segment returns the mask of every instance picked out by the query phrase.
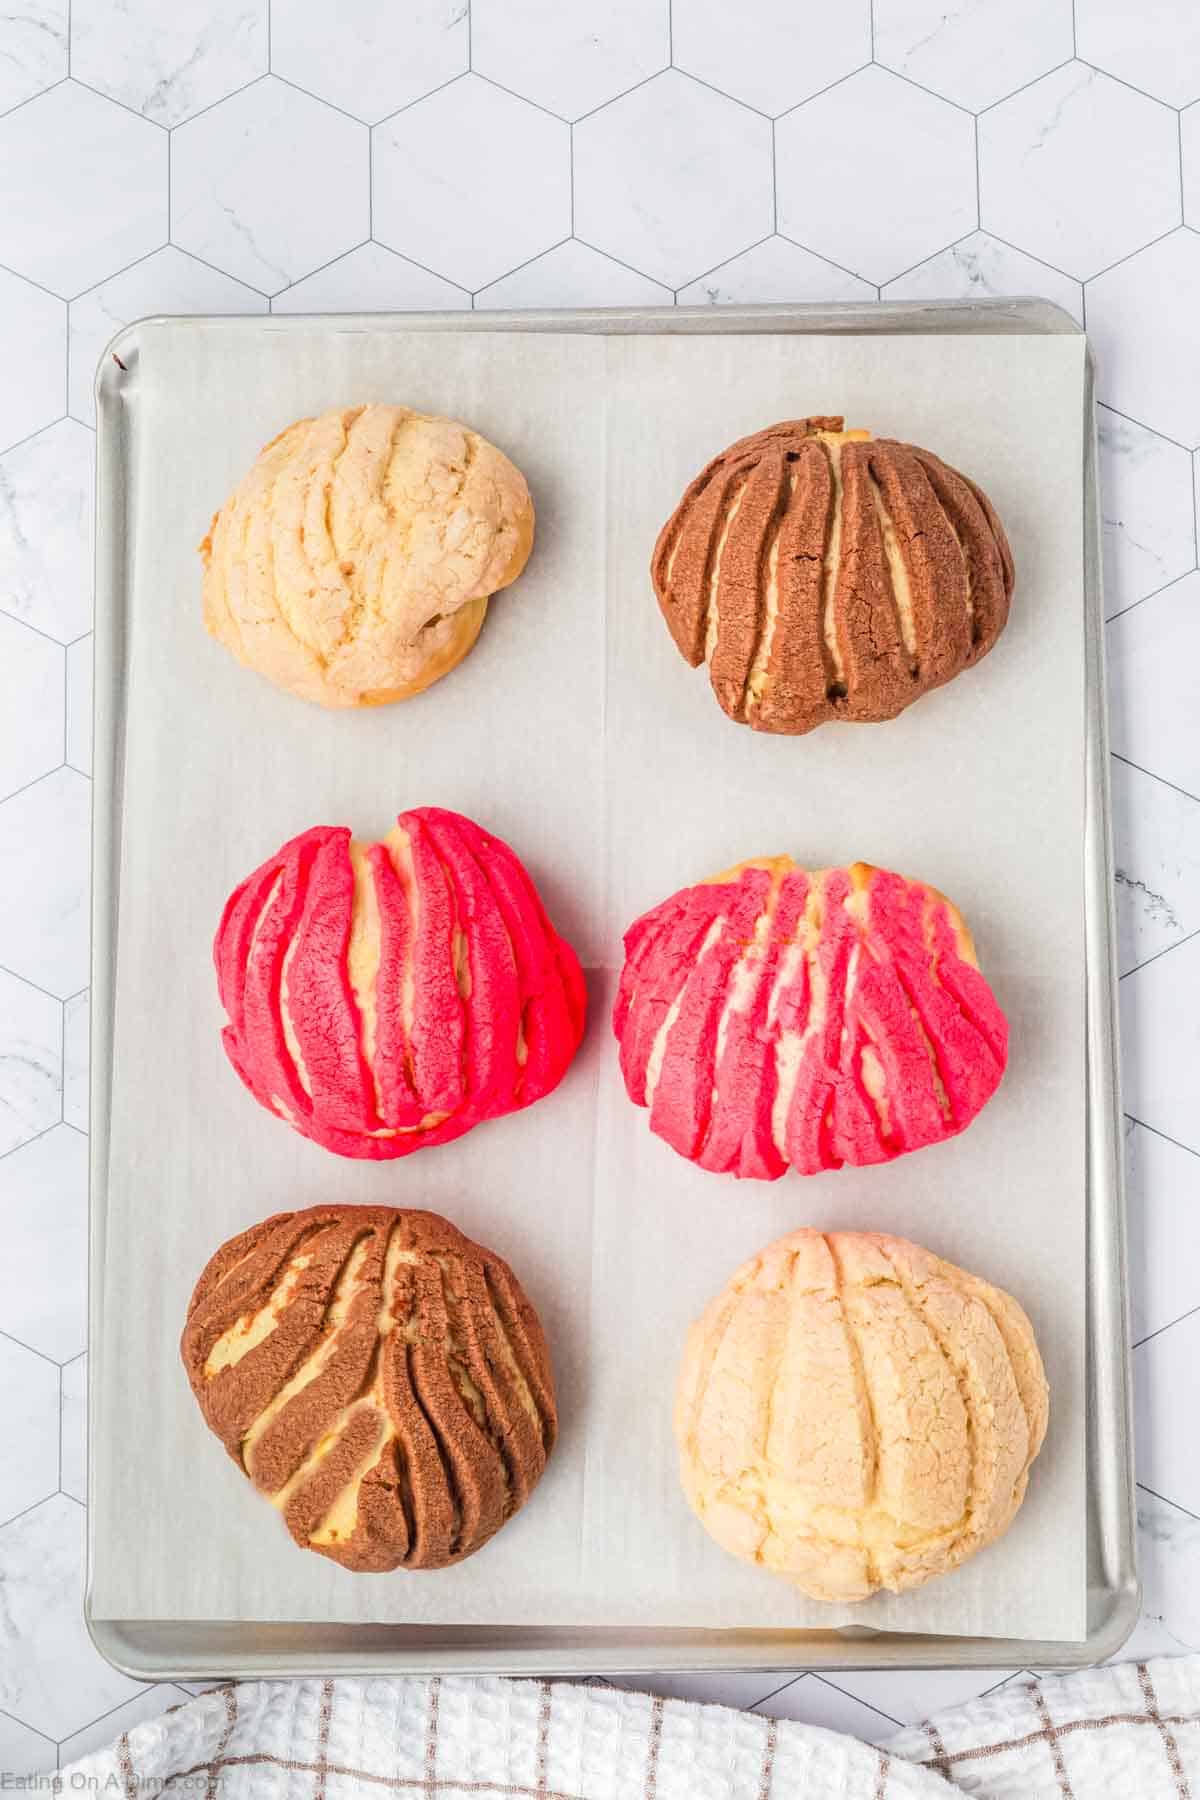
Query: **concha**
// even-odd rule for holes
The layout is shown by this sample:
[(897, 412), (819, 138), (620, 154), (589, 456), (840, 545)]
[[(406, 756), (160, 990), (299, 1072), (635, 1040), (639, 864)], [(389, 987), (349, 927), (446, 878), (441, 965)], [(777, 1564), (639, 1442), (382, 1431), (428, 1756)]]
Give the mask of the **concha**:
[(582, 1039), (587, 995), (576, 954), (550, 923), (532, 879), (512, 849), (468, 817), (424, 806), (401, 813), (393, 830), (379, 843), (358, 843), (346, 827), (314, 827), (292, 839), (235, 889), (226, 904), (214, 944), (219, 994), (229, 1020), (221, 1036), (230, 1062), (259, 1103), (311, 1140), (347, 1158), (392, 1159), (459, 1136), (481, 1122), (522, 1108), (546, 1096), (560, 1082)]
[(818, 1601), (858, 1602), (882, 1588), (902, 1592), (955, 1568), (1006, 1532), (1025, 1495), (1029, 1471), (1045, 1436), (1050, 1396), (1030, 1320), (1011, 1296), (911, 1242), (879, 1233), (799, 1230), (783, 1238), (741, 1267), (690, 1330), (680, 1375), (675, 1416), (683, 1492), (707, 1531), (725, 1550), (788, 1580)]
[(978, 967), (971, 935), (956, 907), (935, 889), (864, 863), (809, 872), (785, 856), (750, 861), (669, 897), (629, 927), (613, 1022), (627, 1094), (649, 1112), (650, 1130), (704, 1170), (774, 1180), (790, 1166), (800, 1174), (881, 1162), (952, 1137), (969, 1125), (997, 1088), (1006, 1065), (1008, 1032), (1004, 1014)]
[(922, 695), (974, 665), (994, 646), (1007, 620), (1014, 582), (1013, 560), (1004, 529), (984, 491), (927, 449), (844, 427), (842, 417), (815, 417), (779, 423), (738, 441), (708, 464), (689, 486), (658, 537), (650, 569), (660, 608), (680, 652), (693, 667), (707, 662), (713, 692), (727, 715), (760, 731), (800, 735), (830, 720), (877, 722), (894, 718)]
[(537, 1315), (508, 1264), (432, 1212), (384, 1207), (318, 1206), (271, 1217), (223, 1245), (207, 1264), (192, 1295), (181, 1343), (182, 1359), (205, 1421), (240, 1468), (280, 1512), (294, 1540), (355, 1572), (443, 1568), (477, 1552), (525, 1502), (543, 1473), (558, 1430), (550, 1353)]

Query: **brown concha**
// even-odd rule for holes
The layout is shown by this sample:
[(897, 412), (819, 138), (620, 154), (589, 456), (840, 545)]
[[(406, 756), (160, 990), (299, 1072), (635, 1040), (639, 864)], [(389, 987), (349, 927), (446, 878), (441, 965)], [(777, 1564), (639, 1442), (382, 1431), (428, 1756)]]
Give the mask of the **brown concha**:
[(549, 1353), (537, 1316), (509, 1266), (434, 1213), (383, 1207), (320, 1206), (271, 1217), (225, 1244), (209, 1261), (194, 1290), (181, 1343), (182, 1360), (205, 1419), (243, 1471), (280, 1511), (295, 1541), (356, 1571), (441, 1568), (479, 1550), (524, 1503), (542, 1474), (556, 1437), (557, 1417)]
[(1007, 619), (1014, 581), (1013, 560), (1003, 528), (987, 497), (974, 483), (925, 448), (844, 428), (841, 417), (817, 417), (780, 423), (735, 442), (693, 480), (657, 540), (650, 571), (661, 608), (679, 650), (693, 667), (707, 661), (714, 693), (729, 717), (763, 731), (800, 735), (829, 720), (876, 722), (894, 718), (918, 697), (976, 663), (994, 645)]

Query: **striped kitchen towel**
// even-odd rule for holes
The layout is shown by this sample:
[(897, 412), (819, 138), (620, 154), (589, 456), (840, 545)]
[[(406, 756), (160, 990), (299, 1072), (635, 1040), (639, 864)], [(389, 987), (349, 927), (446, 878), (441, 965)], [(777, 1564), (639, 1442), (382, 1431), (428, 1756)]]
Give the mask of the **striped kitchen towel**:
[(468, 1678), (306, 1680), (228, 1684), (132, 1729), (109, 1748), (72, 1765), (60, 1778), (66, 1793), (94, 1791), (122, 1800), (154, 1800), (160, 1794), (219, 1800), (382, 1800), (385, 1795), (488, 1800), (937, 1800), (966, 1794), (1006, 1800), (1200, 1800), (1200, 1658), (1184, 1657), (1016, 1683), (950, 1710), (878, 1748), (821, 1728), (625, 1691), (611, 1686)]

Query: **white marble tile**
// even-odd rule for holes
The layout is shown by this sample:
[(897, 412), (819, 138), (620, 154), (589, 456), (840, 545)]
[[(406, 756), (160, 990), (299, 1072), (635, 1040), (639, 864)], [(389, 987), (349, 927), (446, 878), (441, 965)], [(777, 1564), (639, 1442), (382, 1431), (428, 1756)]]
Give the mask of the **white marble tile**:
[(966, 1702), (1002, 1684), (1019, 1671), (1001, 1669), (885, 1670), (839, 1672), (830, 1678), (841, 1689), (903, 1725), (919, 1723), (936, 1711)]
[(92, 758), (92, 707), (93, 643), (90, 633), (70, 645), (66, 652), (66, 700), (65, 745), (66, 760), (81, 773), (90, 775)]
[(668, 65), (670, 52), (667, 0), (588, 0), (587, 7), (562, 5), (560, 0), (473, 0), (471, 15), (472, 69), (565, 118), (573, 119), (600, 106)]
[(1197, 1069), (1200, 1065), (1200, 1007), (1196, 1006), (1200, 985), (1200, 936), (1192, 937), (1124, 978), (1120, 984), (1122, 1045), (1123, 1098), (1126, 1111), (1157, 1131), (1200, 1152), (1200, 1110), (1197, 1106)]
[(1104, 543), (1105, 614), (1110, 617), (1196, 566), (1196, 553), (1192, 457), (1177, 445), (1104, 406), (1097, 408)]
[[(373, 136), (374, 236), (400, 254), (406, 254), (464, 288), (475, 289), (491, 282), (570, 234), (569, 128), (564, 124), (474, 75), (467, 75), (376, 128)], [(487, 156), (480, 157), (479, 145), (487, 144)]]
[(1050, 74), (981, 116), (979, 123), (980, 221), (982, 227), (1083, 280), (1179, 224), (1177, 123), (1172, 111), (1076, 61)]
[[(0, 456), (0, 607), (63, 644), (72, 641), (90, 628), (92, 603), (93, 513), (95, 445), (93, 434), (72, 420), (63, 419)], [(65, 342), (57, 346), (60, 384), (63, 372)]]
[(1200, 235), (1180, 229), (1087, 284), (1086, 296), (1088, 329), (1097, 360), (1097, 393), (1101, 402), (1190, 447), (1200, 446), (1200, 358), (1195, 355), (1194, 327), (1200, 300)]
[(19, 1777), (53, 1773), (58, 1766), (55, 1742), (0, 1712), (0, 1776), (7, 1775)]
[(60, 1362), (76, 1356), (85, 1346), (87, 1301), (87, 1140), (77, 1131), (62, 1125), (0, 1159), (0, 1215), (5, 1219), (5, 1254), (0, 1263), (0, 1328), (29, 1347)]
[(265, 293), (272, 295), (370, 236), (368, 193), (369, 145), (367, 128), (281, 81), (268, 77), (177, 128), (172, 137), (171, 236), (173, 243)]
[(271, 306), (274, 313), (454, 310), (470, 308), (470, 293), (374, 242), (362, 245), (274, 297)]
[(187, 1703), (189, 1696), (172, 1683), (158, 1683), (144, 1689), (133, 1697), (64, 1739), (60, 1746), (60, 1766), (66, 1768), (79, 1760), (111, 1745), (123, 1734), (142, 1722), (159, 1718), (170, 1709)]
[(125, 324), (154, 314), (238, 314), (266, 312), (266, 297), (247, 285), (170, 245), (72, 301), (69, 312), (69, 412), (89, 426), (94, 422), (94, 386), (99, 358), (112, 338)]
[(769, 1697), (754, 1709), (766, 1716), (800, 1722), (847, 1734), (871, 1743), (882, 1743), (895, 1734), (897, 1721), (819, 1676), (809, 1673)]
[[(877, 67), (869, 67), (780, 120), (775, 131), (779, 229), (789, 237), (871, 281), (886, 283), (977, 225), (974, 126), (968, 114)], [(837, 144), (836, 180), (830, 179), (830, 146)]]
[(113, 1670), (91, 1645), (82, 1617), (85, 1512), (73, 1500), (59, 1494), (0, 1530), (0, 1587), (5, 1597), (0, 1612), (0, 1708), (58, 1740), (139, 1693), (143, 1687)]
[(1200, 927), (1200, 802), (1115, 757), (1111, 764), (1111, 780), (1119, 969), (1123, 975)]
[(3, 53), (0, 57), (0, 114), (34, 96), (67, 75), (67, 54), (68, 0), (21, 0), (0, 22), (3, 38)]
[(60, 1470), (59, 1484), (62, 1491), (82, 1504), (87, 1498), (87, 1358), (86, 1352), (65, 1365), (61, 1372), (61, 1404), (59, 1446)]
[[(71, 769), (61, 768), (0, 804), (0, 964), (62, 998), (81, 989), (88, 980), (89, 940), (88, 895), (90, 872), (90, 782)], [(37, 895), (37, 906), (29, 905), (29, 896)]]
[(476, 308), (600, 307), (673, 305), (673, 291), (577, 241), (572, 239), (481, 290), (476, 296)]
[(82, 992), (67, 999), (63, 1006), (63, 1089), (62, 1096), (64, 1121), (82, 1131), (88, 1130), (89, 1114), (89, 1046), (90, 1012), (88, 992)]
[(50, 771), (64, 759), (62, 708), (65, 678), (64, 653), (61, 646), (15, 619), (0, 614), (0, 800)]
[[(19, 347), (19, 356), (13, 359), (0, 388), (0, 448), (5, 449), (22, 441), (65, 411), (65, 377), (64, 356), (67, 308), (63, 302), (7, 271), (0, 268), (0, 323), (6, 342)], [(3, 490), (0, 486), (0, 507), (3, 503)]]
[(55, 1492), (59, 1484), (59, 1372), (54, 1363), (0, 1334), (0, 1425), (6, 1452), (0, 1460), (0, 1521), (7, 1521)]
[(1174, 106), (1181, 106), (1200, 97), (1200, 11), (1191, 0), (1142, 0), (1134, 7), (1126, 0), (1076, 0), (1076, 31), (1079, 56)]
[(1127, 1203), (1132, 1337), (1135, 1343), (1173, 1323), (1200, 1303), (1200, 1155), (1170, 1141), (1127, 1118), (1124, 1141)]
[(840, 0), (836, 6), (810, 0), (797, 7), (795, 0), (743, 0), (736, 6), (715, 6), (711, 0), (675, 0), (672, 9), (674, 64), (772, 116), (796, 105), (871, 61), (870, 0)]
[(1158, 1495), (1193, 1513), (1200, 1513), (1200, 1459), (1195, 1432), (1191, 1428), (1196, 1412), (1196, 1373), (1200, 1355), (1200, 1311), (1194, 1312), (1138, 1346), (1133, 1354), (1137, 1480)]
[(1001, 3), (947, 5), (945, 0), (875, 0), (875, 56), (880, 63), (976, 112), (1073, 56), (1071, 0), (1005, 0)]
[(1180, 116), (1180, 138), (1182, 166), (1184, 222), (1193, 228), (1200, 226), (1200, 101), (1183, 111)]
[(57, 1001), (0, 968), (0, 1157), (46, 1130), (59, 1119), (62, 1097), (62, 1009)]
[(886, 300), (1034, 296), (1048, 299), (1062, 306), (1082, 323), (1082, 285), (1057, 270), (983, 232), (976, 231), (884, 286), (882, 297)]
[(870, 301), (876, 298), (875, 286), (776, 234), (681, 289), (677, 295), (680, 304), (703, 304)]
[(173, 0), (166, 6), (159, 0), (72, 0), (71, 17), (72, 75), (161, 125), (172, 127), (267, 71), (267, 0)]
[(382, 6), (378, 0), (340, 0), (337, 6), (314, 6), (311, 0), (272, 0), (272, 66), (275, 73), (373, 124), (467, 70), (469, 35), (467, 0), (407, 0), (404, 5)]
[(1191, 573), (1114, 619), (1106, 628), (1111, 748), (1116, 754), (1200, 798), (1200, 733), (1196, 732), (1197, 674), (1200, 662), (1200, 573)]
[(1138, 1557), (1143, 1586), (1142, 1616), (1130, 1639), (1118, 1654), (1121, 1660), (1185, 1653), (1200, 1650), (1200, 1520), (1174, 1505), (1141, 1488), (1137, 1491)]
[(652, 1693), (661, 1697), (729, 1707), (736, 1710), (746, 1711), (792, 1679), (787, 1673), (715, 1671), (675, 1675), (658, 1673), (622, 1675), (607, 1677), (611, 1684), (633, 1692)]
[(771, 127), (764, 118), (672, 69), (580, 123), (575, 129), (575, 229), (584, 240), (660, 282), (678, 288), (771, 232)]
[(164, 131), (74, 82), (66, 82), (0, 120), (0, 213), (4, 218), (4, 258), (11, 267), (67, 299), (148, 252), (167, 239), (167, 139)]

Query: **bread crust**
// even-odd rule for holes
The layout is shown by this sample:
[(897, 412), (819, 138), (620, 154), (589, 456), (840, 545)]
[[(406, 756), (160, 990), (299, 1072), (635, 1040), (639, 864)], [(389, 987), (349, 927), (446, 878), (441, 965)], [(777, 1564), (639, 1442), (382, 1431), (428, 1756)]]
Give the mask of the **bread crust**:
[(878, 722), (894, 718), (915, 700), (978, 662), (994, 646), (1006, 622), (1014, 584), (1013, 561), (1003, 526), (986, 496), (974, 483), (927, 450), (898, 440), (876, 439), (831, 415), (782, 422), (740, 440), (709, 462), (689, 486), (657, 539), (650, 570), (659, 605), (678, 648), (692, 667), (707, 662), (713, 691), (727, 715), (760, 731), (799, 735), (831, 720)]
[(524, 478), (504, 453), (467, 426), (393, 405), (371, 404), (337, 409), (295, 422), (268, 444), (215, 517), (199, 549), (203, 565), (203, 615), (207, 630), (242, 662), (299, 697), (330, 707), (378, 705), (412, 697), (449, 672), (474, 646), (491, 596), (518, 578), (533, 547), (534, 507)]
[(295, 1542), (358, 1572), (445, 1568), (477, 1552), (526, 1501), (543, 1473), (558, 1431), (550, 1355), (539, 1319), (510, 1266), (435, 1213), (412, 1209), (327, 1205), (273, 1215), (217, 1250), (192, 1293), (180, 1346), (184, 1367), (203, 1416), (235, 1462), (280, 1511)]
[(787, 1579), (817, 1600), (859, 1602), (881, 1588), (902, 1592), (955, 1568), (1003, 1535), (1015, 1517), (1048, 1425), (1049, 1391), (1031, 1324), (1016, 1299), (904, 1238), (879, 1233), (802, 1230), (784, 1237), (744, 1264), (691, 1328), (682, 1362), (674, 1415), (682, 1484), (689, 1503), (711, 1536), (728, 1551)]

